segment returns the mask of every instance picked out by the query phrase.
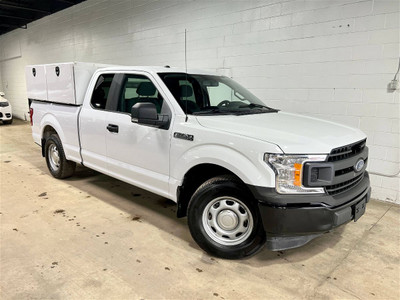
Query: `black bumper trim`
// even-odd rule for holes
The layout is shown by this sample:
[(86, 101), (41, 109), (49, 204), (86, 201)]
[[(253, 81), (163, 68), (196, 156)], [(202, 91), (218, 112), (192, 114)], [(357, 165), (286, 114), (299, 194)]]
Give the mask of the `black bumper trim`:
[[(365, 199), (367, 203), (370, 199), (371, 191), (368, 174), (366, 174), (362, 182), (348, 192), (353, 192), (350, 201), (341, 204), (341, 199), (337, 199), (340, 205), (326, 205), (326, 198), (335, 198), (328, 195), (310, 196), (305, 195), (298, 196), (301, 201), (291, 201), (295, 195), (285, 195), (277, 194), (275, 190), (269, 189), (263, 193), (264, 197), (257, 199), (260, 213), (265, 231), (268, 237), (285, 237), (304, 236), (320, 234), (353, 220), (355, 216), (355, 208), (356, 204)], [(350, 196), (346, 194), (346, 199)]]
[(365, 198), (369, 202), (370, 194), (370, 187), (365, 192), (355, 198), (350, 202), (336, 208), (320, 207), (273, 207), (263, 203), (259, 203), (259, 208), (261, 215), (263, 224), (267, 235), (285, 236), (306, 235), (326, 232), (330, 230), (354, 219), (354, 206)]
[(266, 244), (266, 248), (272, 251), (277, 251), (290, 249), (295, 248), (302, 246), (306, 244), (317, 237), (318, 237), (322, 234), (316, 234), (312, 235), (301, 236), (285, 237), (273, 237), (267, 236)]
[(286, 206), (293, 206), (302, 207), (306, 206), (321, 207), (328, 207), (332, 208), (340, 206), (351, 201), (370, 187), (369, 172), (364, 172), (363, 179), (358, 184), (347, 191), (336, 195), (320, 194), (278, 194), (274, 188), (270, 188), (248, 185), (247, 185), (254, 197), (256, 199), (260, 202), (273, 206), (281, 207)]

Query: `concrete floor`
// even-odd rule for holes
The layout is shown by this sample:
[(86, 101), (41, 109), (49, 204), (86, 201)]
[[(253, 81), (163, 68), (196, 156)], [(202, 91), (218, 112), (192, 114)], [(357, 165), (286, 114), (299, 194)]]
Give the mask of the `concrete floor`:
[(264, 249), (254, 257), (239, 261), (230, 261), (213, 258), (203, 252), (192, 240), (185, 219), (175, 219), (175, 204), (158, 196), (82, 167), (78, 168), (75, 176), (67, 180), (57, 180), (50, 176), (39, 148), (32, 142), (29, 123), (16, 120), (12, 126), (0, 125), (1, 237), (1, 264), (0, 275), (1, 299), (231, 299), (400, 299), (400, 208), (396, 205), (375, 201), (369, 203), (366, 214), (356, 223), (351, 223), (319, 238), (302, 248), (281, 252), (271, 252)]

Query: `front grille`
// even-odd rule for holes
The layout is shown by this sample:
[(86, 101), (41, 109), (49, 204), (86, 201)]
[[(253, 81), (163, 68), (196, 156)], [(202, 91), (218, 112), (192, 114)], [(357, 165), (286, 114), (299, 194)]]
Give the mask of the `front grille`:
[(335, 176), (338, 176), (346, 174), (351, 172), (354, 171), (354, 167), (352, 166), (351, 165), (350, 167), (343, 169), (335, 171)]
[(350, 180), (337, 184), (324, 187), (326, 188), (326, 192), (330, 195), (336, 195), (346, 191), (357, 185), (363, 179), (364, 175), (364, 172), (356, 177)]
[(349, 158), (354, 156), (362, 152), (366, 145), (366, 139), (356, 143), (344, 146), (333, 149), (328, 157), (328, 162), (333, 162)]
[(345, 192), (351, 189), (361, 182), (365, 174), (365, 166), (362, 172), (356, 172), (354, 168), (355, 165), (361, 157), (364, 161), (366, 167), (368, 159), (368, 149), (366, 146), (366, 139), (364, 139), (355, 143), (336, 148), (331, 151), (328, 157), (328, 162), (332, 163), (334, 174), (332, 182), (325, 186), (326, 193), (330, 195), (337, 195)]
[[(354, 166), (351, 166), (341, 169), (335, 171), (335, 176), (339, 176), (352, 172), (354, 172)], [(366, 165), (368, 161), (368, 158), (367, 158), (363, 160)]]

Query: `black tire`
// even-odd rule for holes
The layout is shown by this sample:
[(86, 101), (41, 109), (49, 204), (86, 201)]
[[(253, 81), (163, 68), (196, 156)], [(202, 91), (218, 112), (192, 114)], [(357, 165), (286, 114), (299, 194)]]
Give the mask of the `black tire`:
[(49, 170), (53, 177), (60, 179), (66, 178), (72, 176), (74, 172), (76, 167), (76, 163), (66, 159), (60, 138), (55, 134), (54, 134), (47, 138), (45, 145), (45, 155), (47, 166)]
[(14, 119), (9, 119), (11, 120), (3, 121), (3, 124), (8, 125), (12, 124), (13, 120)]
[[(256, 201), (243, 184), (236, 179), (236, 177), (229, 175), (225, 175), (212, 178), (208, 180), (199, 187), (193, 195), (189, 203), (188, 210), (188, 223), (191, 234), (193, 238), (201, 248), (210, 254), (221, 258), (232, 259), (237, 259), (247, 257), (256, 253), (264, 246), (266, 238)], [(229, 235), (224, 235), (225, 231)]]

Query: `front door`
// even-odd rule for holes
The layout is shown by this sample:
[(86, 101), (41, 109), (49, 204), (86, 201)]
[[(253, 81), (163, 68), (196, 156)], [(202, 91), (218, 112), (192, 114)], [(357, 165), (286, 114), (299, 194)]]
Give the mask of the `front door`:
[(155, 105), (159, 114), (169, 115), (171, 119), (171, 112), (168, 105), (152, 80), (150, 76), (145, 73), (136, 73), (121, 75), (121, 79), (119, 91), (113, 94), (113, 107), (106, 114), (105, 125), (107, 129), (106, 136), (107, 170), (110, 175), (158, 194), (168, 197), (169, 165), (169, 157), (171, 133), (169, 129), (161, 129), (132, 123), (130, 113), (133, 105), (140, 102), (149, 102)]

